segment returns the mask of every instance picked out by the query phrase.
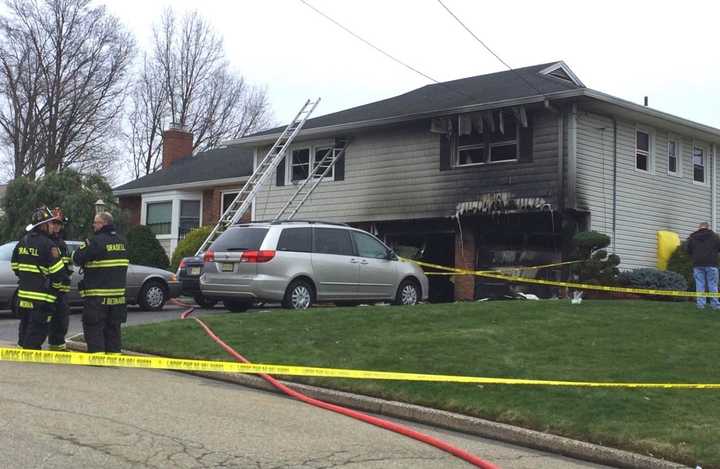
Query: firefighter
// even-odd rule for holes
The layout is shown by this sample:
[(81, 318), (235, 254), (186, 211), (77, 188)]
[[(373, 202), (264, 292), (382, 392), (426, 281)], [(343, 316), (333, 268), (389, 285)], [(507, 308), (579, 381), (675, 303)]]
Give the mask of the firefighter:
[(12, 254), (11, 267), (19, 279), (17, 296), (18, 300), (18, 310), (21, 316), (18, 345), (27, 349), (41, 349), (48, 333), (48, 322), (53, 310), (53, 304), (58, 299), (51, 285), (56, 284), (69, 284), (69, 280), (58, 248), (50, 238), (50, 223), (55, 220), (48, 207), (40, 207), (33, 212), (31, 219), (32, 223), (26, 227), (27, 234), (18, 242)]
[(104, 212), (96, 215), (93, 224), (95, 235), (92, 240), (84, 242), (73, 256), (74, 263), (84, 270), (84, 279), (80, 282), (79, 291), (85, 302), (82, 317), (83, 329), (88, 352), (121, 353), (121, 336), (120, 327), (127, 319), (125, 291), (126, 287), (126, 274), (129, 263), (126, 248), (126, 242), (118, 236), (113, 225), (113, 218), (110, 213)]
[(70, 289), (70, 279), (73, 272), (72, 264), (72, 260), (69, 256), (67, 246), (64, 239), (64, 228), (68, 221), (59, 207), (55, 207), (51, 212), (55, 220), (50, 222), (49, 226), (51, 238), (59, 249), (68, 279), (68, 283), (54, 283), (51, 285), (57, 298), (56, 302), (53, 305), (53, 311), (49, 325), (48, 341), (50, 350), (65, 351), (65, 336), (68, 330), (70, 311), (66, 296)]

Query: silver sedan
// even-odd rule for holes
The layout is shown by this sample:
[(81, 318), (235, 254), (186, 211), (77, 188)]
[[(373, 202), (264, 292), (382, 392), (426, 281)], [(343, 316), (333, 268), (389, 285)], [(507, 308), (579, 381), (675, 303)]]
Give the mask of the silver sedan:
[[(139, 304), (143, 310), (158, 310), (162, 308), (168, 299), (176, 297), (180, 294), (180, 284), (172, 272), (152, 267), (130, 264), (127, 273), (127, 279), (126, 300), (128, 304)], [(13, 241), (0, 245), (0, 308), (15, 310), (14, 306), (18, 280), (10, 267), (12, 253), (17, 242)], [(79, 268), (75, 267), (71, 278), (72, 284), (68, 296), (68, 300), (71, 306), (78, 306), (83, 303), (77, 289), (78, 282), (82, 279)], [(80, 241), (66, 241), (70, 257), (80, 245)]]

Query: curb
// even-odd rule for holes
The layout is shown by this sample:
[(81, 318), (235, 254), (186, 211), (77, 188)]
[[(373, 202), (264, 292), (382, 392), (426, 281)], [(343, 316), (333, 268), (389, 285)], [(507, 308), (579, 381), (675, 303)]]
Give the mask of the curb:
[[(689, 467), (681, 464), (630, 452), (606, 447), (568, 438), (464, 415), (396, 401), (392, 401), (286, 381), (280, 381), (285, 385), (316, 399), (362, 411), (406, 420), (491, 439), (524, 447), (540, 450), (590, 462), (628, 469), (676, 469)], [(211, 372), (191, 372), (181, 371), (179, 372), (282, 394), (263, 379), (252, 375)], [(68, 350), (86, 351), (86, 343), (66, 340)], [(124, 350), (125, 355), (151, 355)]]

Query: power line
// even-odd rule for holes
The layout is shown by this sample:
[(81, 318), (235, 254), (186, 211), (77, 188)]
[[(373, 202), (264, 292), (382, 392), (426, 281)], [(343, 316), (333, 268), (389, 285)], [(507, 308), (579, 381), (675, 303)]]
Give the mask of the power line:
[(372, 48), (394, 61), (429, 80), (453, 92), (474, 100), (478, 99), (470, 95), (459, 90), (455, 89), (444, 83), (439, 81), (409, 65), (378, 47), (368, 41), (312, 5), (305, 0), (298, 0), (302, 3), (337, 26)]
[(508, 64), (497, 54), (489, 47), (471, 30), (467, 26), (444, 4), (442, 0), (437, 0), (438, 2), (465, 30), (491, 54), (511, 71), (517, 74), (518, 77), (526, 84), (535, 91), (541, 95), (545, 96), (545, 94), (523, 77), (519, 72), (514, 69)]
[(387, 57), (420, 75), (428, 79), (437, 84), (441, 84), (439, 81), (420, 71), (402, 61), (381, 49), (363, 38), (318, 9), (305, 0), (299, 0), (304, 4), (345, 31), (364, 43)]

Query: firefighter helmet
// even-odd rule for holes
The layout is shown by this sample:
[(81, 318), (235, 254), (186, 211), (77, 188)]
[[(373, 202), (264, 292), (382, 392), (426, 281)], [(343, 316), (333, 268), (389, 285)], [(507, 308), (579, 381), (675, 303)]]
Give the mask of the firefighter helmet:
[(53, 216), (53, 213), (45, 205), (34, 210), (31, 216), (31, 224), (26, 227), (26, 231), (31, 231), (37, 227), (54, 220), (58, 220)]

